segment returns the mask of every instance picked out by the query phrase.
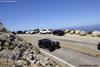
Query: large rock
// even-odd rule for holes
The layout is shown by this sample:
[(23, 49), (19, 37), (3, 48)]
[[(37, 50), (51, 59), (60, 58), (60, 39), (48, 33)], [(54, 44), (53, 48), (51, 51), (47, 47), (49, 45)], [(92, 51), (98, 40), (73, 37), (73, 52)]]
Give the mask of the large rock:
[(81, 31), (80, 34), (80, 36), (84, 36), (88, 34), (84, 31)]
[(100, 32), (98, 31), (93, 31), (92, 34), (92, 36), (99, 37), (100, 37)]
[[(1, 30), (0, 33), (0, 59), (3, 58), (8, 59), (12, 59), (14, 63), (15, 63), (13, 67), (15, 66), (16, 67), (32, 67), (34, 66), (30, 66), (35, 64), (40, 66), (43, 67), (56, 67), (58, 65), (59, 67), (59, 65), (49, 59), (50, 58), (45, 57), (42, 55), (41, 54), (39, 49), (31, 44), (32, 43), (28, 43), (23, 39), (9, 32), (5, 32), (1, 26), (0, 27), (1, 27), (0, 30)], [(6, 67), (5, 65), (4, 67)]]
[(79, 30), (75, 30), (75, 34), (78, 35), (79, 35), (81, 31)]
[(65, 34), (69, 33), (71, 31), (66, 29), (64, 32), (65, 32)]
[(69, 30), (71, 31), (68, 33), (73, 34), (75, 33), (75, 30)]
[(15, 63), (16, 62), (11, 59), (0, 58), (0, 67), (16, 67)]
[(16, 62), (16, 66), (17, 66), (20, 67), (18, 66), (25, 67), (30, 67), (30, 63), (28, 61), (24, 60), (19, 60)]

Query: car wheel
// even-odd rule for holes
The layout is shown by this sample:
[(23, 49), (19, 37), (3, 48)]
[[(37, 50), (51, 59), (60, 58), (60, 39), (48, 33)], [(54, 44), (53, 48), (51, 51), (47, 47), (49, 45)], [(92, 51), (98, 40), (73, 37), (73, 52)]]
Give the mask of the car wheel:
[(39, 44), (38, 47), (41, 48), (43, 47)]
[(60, 45), (60, 43), (58, 42), (56, 42), (56, 47), (57, 49), (61, 48)]
[(38, 42), (38, 46), (39, 48), (43, 48), (43, 46), (41, 42)]
[(48, 48), (49, 51), (52, 52), (55, 50), (53, 47), (52, 48)]

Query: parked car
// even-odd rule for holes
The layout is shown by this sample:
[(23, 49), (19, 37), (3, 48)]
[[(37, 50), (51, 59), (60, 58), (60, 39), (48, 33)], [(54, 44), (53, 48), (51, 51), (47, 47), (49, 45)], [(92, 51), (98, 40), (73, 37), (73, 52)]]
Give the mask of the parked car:
[(61, 36), (65, 35), (65, 32), (62, 30), (54, 30), (52, 33), (55, 35)]
[(100, 50), (100, 41), (97, 45), (97, 49)]
[(41, 31), (40, 29), (40, 34), (47, 34), (47, 30), (46, 29), (42, 29)]
[(31, 29), (30, 34), (35, 34), (35, 32), (36, 31), (32, 30)]
[(16, 35), (16, 32), (14, 31), (10, 32), (15, 35)]
[(29, 30), (25, 30), (24, 29), (23, 34), (27, 34), (25, 33)]
[(27, 30), (26, 29), (25, 34), (30, 34), (30, 32), (31, 31)]
[(17, 34), (23, 34), (23, 31), (17, 31)]
[(54, 41), (49, 39), (42, 39), (38, 40), (38, 47), (42, 48), (47, 49), (52, 52), (53, 51), (56, 49), (59, 49), (60, 47), (60, 43), (58, 41)]
[(30, 34), (34, 34), (39, 33), (39, 29), (35, 29), (35, 30), (30, 31)]
[(51, 32), (52, 34), (51, 29), (42, 29), (41, 31), (40, 29), (40, 34), (51, 34)]
[(52, 29), (47, 29), (47, 33), (50, 34), (52, 33)]

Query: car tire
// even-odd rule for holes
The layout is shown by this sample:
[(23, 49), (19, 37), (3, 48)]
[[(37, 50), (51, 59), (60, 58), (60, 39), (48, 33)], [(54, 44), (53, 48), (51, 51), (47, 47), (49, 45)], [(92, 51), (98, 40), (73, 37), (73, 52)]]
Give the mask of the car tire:
[(57, 49), (61, 48), (60, 45), (60, 43), (58, 42), (56, 42), (56, 47)]
[(38, 47), (41, 48), (43, 47), (39, 44)]
[(43, 44), (42, 46), (41, 42), (38, 42), (38, 46), (39, 48), (43, 48)]
[(52, 52), (55, 50), (53, 47), (52, 48), (48, 48), (49, 51)]

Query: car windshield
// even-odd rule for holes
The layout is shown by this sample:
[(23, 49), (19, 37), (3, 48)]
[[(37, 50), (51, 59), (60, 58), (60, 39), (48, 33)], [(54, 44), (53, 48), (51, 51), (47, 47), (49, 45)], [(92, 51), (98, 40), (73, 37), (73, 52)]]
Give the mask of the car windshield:
[(48, 31), (45, 29), (41, 30), (44, 31)]

